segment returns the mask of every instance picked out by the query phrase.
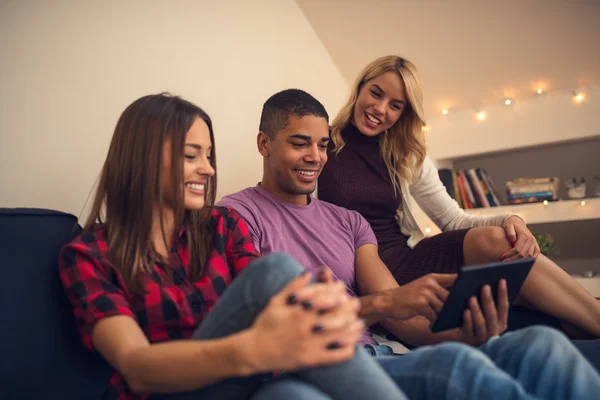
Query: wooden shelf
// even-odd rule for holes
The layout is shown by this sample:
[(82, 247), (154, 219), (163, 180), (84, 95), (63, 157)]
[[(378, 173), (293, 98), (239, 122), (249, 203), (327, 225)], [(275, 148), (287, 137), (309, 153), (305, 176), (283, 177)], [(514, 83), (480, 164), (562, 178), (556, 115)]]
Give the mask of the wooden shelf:
[[(600, 198), (588, 198), (579, 200), (565, 200), (550, 202), (546, 205), (542, 203), (535, 203), (484, 208), (472, 209), (464, 210), (468, 213), (475, 215), (515, 214), (524, 219), (528, 224), (547, 223), (584, 220), (593, 219), (600, 219)], [(581, 204), (584, 200), (584, 205)]]

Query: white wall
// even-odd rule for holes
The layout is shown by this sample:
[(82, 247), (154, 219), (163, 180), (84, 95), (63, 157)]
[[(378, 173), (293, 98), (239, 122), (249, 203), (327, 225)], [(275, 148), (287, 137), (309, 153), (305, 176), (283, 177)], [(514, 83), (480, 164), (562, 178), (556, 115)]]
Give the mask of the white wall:
[[(429, 121), (428, 142), (430, 156), (434, 159), (441, 160), (477, 154), (499, 151), (592, 137), (600, 135), (600, 86), (591, 86), (583, 90), (586, 96), (585, 101), (577, 104), (571, 91), (566, 91), (539, 96), (526, 101), (518, 101), (510, 106), (498, 105), (482, 107), (488, 117), (483, 121), (476, 120), (476, 110), (462, 110), (450, 113), (446, 116), (437, 116)], [(440, 166), (445, 164), (440, 160)]]
[(256, 183), (261, 177), (262, 163), (255, 147), (255, 139), (262, 105), (269, 96), (282, 89), (297, 87), (308, 91), (324, 103), (331, 115), (335, 114), (346, 96), (348, 87), (294, 0), (154, 1), (131, 0), (123, 1), (18, 0), (0, 3), (0, 174), (0, 207), (46, 207), (79, 214), (102, 165), (114, 127), (119, 115), (128, 104), (140, 96), (165, 90), (181, 95), (204, 108), (213, 117), (217, 142), (220, 196)]

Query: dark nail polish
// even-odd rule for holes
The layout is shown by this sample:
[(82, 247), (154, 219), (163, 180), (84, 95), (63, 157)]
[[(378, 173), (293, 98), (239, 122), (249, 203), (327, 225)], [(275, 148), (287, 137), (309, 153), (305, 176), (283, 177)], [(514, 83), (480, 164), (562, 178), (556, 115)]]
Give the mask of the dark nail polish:
[(297, 302), (297, 298), (295, 294), (291, 294), (287, 297), (286, 301), (288, 305), (295, 305)]
[(305, 301), (301, 303), (302, 307), (306, 310), (311, 310), (312, 308), (312, 303), (309, 301)]
[(327, 350), (333, 350), (341, 348), (342, 346), (339, 342), (335, 341), (337, 342), (333, 342), (327, 345)]
[(315, 325), (314, 327), (313, 325), (312, 332), (316, 334), (319, 333), (323, 332), (323, 330), (324, 330), (322, 325)]

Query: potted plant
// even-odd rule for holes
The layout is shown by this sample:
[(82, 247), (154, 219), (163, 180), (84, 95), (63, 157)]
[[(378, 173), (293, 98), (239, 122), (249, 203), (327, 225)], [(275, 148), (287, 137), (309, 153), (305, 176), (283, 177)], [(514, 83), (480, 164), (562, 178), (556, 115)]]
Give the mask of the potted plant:
[(553, 255), (557, 255), (559, 252), (555, 245), (553, 237), (548, 233), (540, 233), (531, 231), (533, 235), (537, 241), (538, 245), (539, 245), (541, 254), (545, 255), (545, 256), (549, 257)]

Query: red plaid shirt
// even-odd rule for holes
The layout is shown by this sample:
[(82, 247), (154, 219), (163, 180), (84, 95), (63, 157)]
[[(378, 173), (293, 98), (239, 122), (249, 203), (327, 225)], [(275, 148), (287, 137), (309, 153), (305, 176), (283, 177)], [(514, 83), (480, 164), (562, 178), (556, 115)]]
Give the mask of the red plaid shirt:
[[(170, 262), (173, 269), (173, 282), (168, 282), (165, 272), (158, 263), (154, 267), (153, 276), (143, 276), (142, 281), (147, 294), (143, 296), (133, 294), (126, 288), (122, 276), (107, 258), (107, 245), (105, 229), (102, 225), (95, 229), (84, 233), (62, 249), (59, 259), (59, 273), (64, 288), (74, 308), (75, 319), (84, 344), (88, 349), (93, 349), (91, 334), (95, 323), (103, 318), (116, 315), (126, 315), (135, 319), (151, 343), (190, 338), (205, 316), (212, 308), (227, 287), (240, 271), (259, 256), (255, 248), (246, 223), (239, 214), (230, 208), (215, 207), (210, 222), (214, 233), (214, 245), (210, 254), (206, 272), (199, 280), (192, 282), (189, 278), (189, 251), (183, 229), (171, 251)], [(105, 399), (142, 399), (148, 397), (133, 393), (121, 375), (115, 370), (108, 384)]]

